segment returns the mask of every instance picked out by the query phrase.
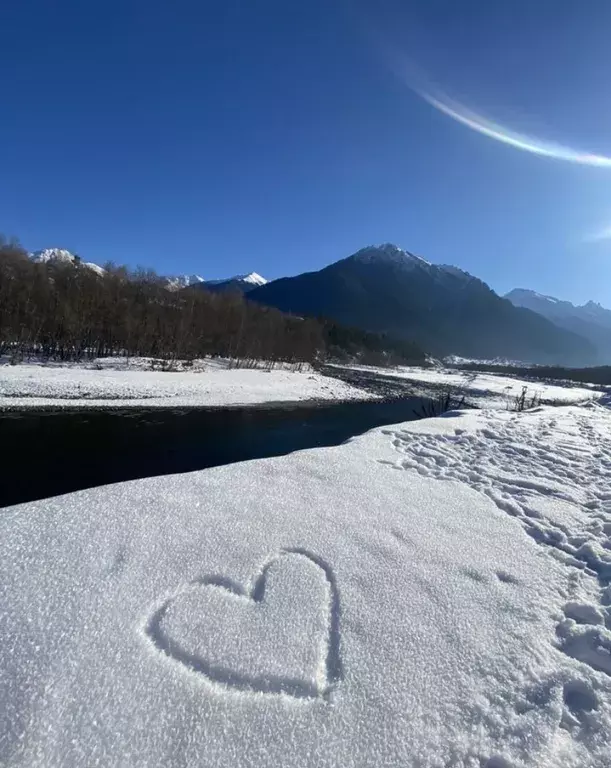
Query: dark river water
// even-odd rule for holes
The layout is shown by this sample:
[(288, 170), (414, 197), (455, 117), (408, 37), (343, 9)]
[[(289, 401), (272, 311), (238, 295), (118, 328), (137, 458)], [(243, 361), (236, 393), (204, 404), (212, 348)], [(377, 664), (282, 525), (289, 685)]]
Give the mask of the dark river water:
[(3, 455), (0, 465), (0, 506), (49, 497), (85, 488), (143, 477), (196, 470), (246, 460), (280, 455), (301, 449), (339, 444), (376, 426), (412, 420), (423, 402), (420, 398), (405, 398), (386, 402), (375, 401), (332, 404), (289, 404), (221, 409), (144, 410), (20, 412), (0, 413), (0, 443)]

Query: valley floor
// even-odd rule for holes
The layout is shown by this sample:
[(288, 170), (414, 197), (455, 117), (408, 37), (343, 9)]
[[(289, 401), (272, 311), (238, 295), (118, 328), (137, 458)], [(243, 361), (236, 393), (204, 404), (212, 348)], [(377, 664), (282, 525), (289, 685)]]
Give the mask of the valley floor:
[(162, 407), (169, 408), (234, 406), (281, 402), (369, 399), (373, 395), (334, 378), (323, 376), (305, 363), (300, 371), (298, 366), (278, 364), (271, 371), (264, 368), (229, 368), (229, 361), (221, 359), (196, 360), (190, 368), (178, 362), (175, 370), (161, 371), (160, 364), (144, 358), (104, 358), (83, 364), (0, 364), (0, 410), (55, 407), (120, 408)]
[(409, 366), (389, 368), (352, 365), (327, 365), (317, 370), (308, 365), (277, 364), (269, 371), (262, 362), (257, 368), (232, 368), (227, 359), (204, 359), (185, 364), (178, 360), (172, 370), (161, 370), (161, 362), (145, 358), (104, 358), (82, 363), (30, 363), (11, 365), (0, 360), (0, 410), (44, 408), (162, 408), (214, 407), (307, 401), (343, 401), (399, 397), (411, 394), (424, 397), (451, 392), (459, 399), (464, 395), (468, 404), (480, 407), (510, 408), (525, 385), (530, 399), (534, 396), (542, 403), (565, 404), (582, 402), (599, 398), (604, 393), (596, 387), (528, 382), (515, 378), (442, 368)]
[(385, 386), (391, 394), (402, 388), (408, 388), (416, 394), (450, 393), (459, 398), (464, 395), (467, 402), (478, 407), (511, 408), (516, 398), (526, 386), (528, 400), (535, 397), (539, 403), (556, 405), (578, 403), (600, 398), (604, 394), (602, 390), (594, 385), (559, 382), (528, 381), (517, 378), (489, 373), (480, 373), (457, 369), (436, 367), (402, 366), (387, 368), (353, 365), (346, 366), (328, 365), (324, 370), (332, 375), (336, 375), (346, 382), (378, 391)]
[(602, 768), (611, 764), (611, 411), (591, 403), (515, 414), (504, 410), (450, 412), (441, 418), (376, 429), (345, 444), (185, 474), (132, 481), (9, 508), (0, 517), (0, 677), (1, 692), (0, 764), (10, 766), (278, 766), (533, 768)]

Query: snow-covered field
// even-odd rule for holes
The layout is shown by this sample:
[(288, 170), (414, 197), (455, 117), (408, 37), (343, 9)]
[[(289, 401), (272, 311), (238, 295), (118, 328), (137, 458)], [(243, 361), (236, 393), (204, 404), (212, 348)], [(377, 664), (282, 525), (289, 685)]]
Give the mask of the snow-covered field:
[(611, 761), (611, 412), (595, 403), (516, 414), (500, 410), (450, 412), (442, 418), (378, 429), (338, 446), (180, 475), (134, 481), (5, 509), (0, 517), (0, 764), (8, 766), (254, 766), (434, 768), (605, 768)]
[[(147, 358), (105, 358), (86, 363), (44, 364), (30, 363), (15, 365), (0, 362), (0, 410), (55, 407), (107, 408), (112, 407), (171, 407), (226, 406), (298, 401), (360, 400), (374, 398), (380, 395), (331, 376), (322, 375), (305, 364), (300, 372), (295, 366), (278, 364), (271, 372), (263, 367), (252, 369), (230, 368), (229, 361), (221, 359), (196, 360), (189, 368), (178, 362), (175, 370), (152, 369), (152, 361)], [(529, 399), (535, 396), (545, 402), (560, 404), (578, 403), (599, 398), (603, 393), (593, 386), (565, 386), (523, 381), (515, 378), (445, 369), (413, 367), (381, 368), (354, 365), (338, 367), (385, 378), (391, 377), (420, 387), (421, 394), (426, 395), (428, 389), (456, 388), (459, 395), (465, 394), (470, 403), (485, 407), (508, 408), (526, 385)]]
[(229, 369), (225, 360), (195, 361), (193, 368), (183, 368), (173, 371), (151, 370), (151, 361), (146, 359), (106, 358), (88, 364), (40, 365), (36, 364), (0, 365), (0, 409), (54, 407), (177, 407), (224, 406), (308, 400), (335, 400), (366, 399), (372, 395), (335, 379), (321, 375), (307, 367), (299, 373), (294, 366), (277, 367), (270, 371), (262, 369)]
[(367, 372), (375, 371), (386, 377), (393, 377), (426, 385), (456, 387), (470, 399), (476, 402), (484, 400), (486, 407), (505, 408), (521, 393), (523, 386), (527, 387), (529, 398), (536, 394), (539, 399), (557, 404), (570, 404), (598, 398), (603, 394), (597, 387), (584, 385), (564, 386), (535, 381), (529, 382), (516, 378), (490, 374), (439, 368), (406, 367), (384, 368), (375, 368), (367, 366), (349, 366), (353, 370), (359, 370)]

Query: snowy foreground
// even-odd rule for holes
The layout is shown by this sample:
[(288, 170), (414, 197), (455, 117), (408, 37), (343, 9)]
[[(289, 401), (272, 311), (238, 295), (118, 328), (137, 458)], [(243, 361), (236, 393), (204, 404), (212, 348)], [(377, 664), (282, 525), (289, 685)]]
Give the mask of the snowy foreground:
[(336, 379), (318, 374), (307, 366), (300, 373), (293, 367), (277, 367), (270, 371), (262, 369), (228, 369), (226, 360), (196, 360), (193, 369), (180, 367), (174, 371), (151, 370), (151, 361), (147, 359), (106, 358), (95, 361), (87, 366), (79, 364), (49, 365), (26, 364), (16, 365), (0, 365), (0, 410), (54, 407), (135, 407), (185, 407), (250, 405), (271, 402), (315, 401), (368, 399), (371, 395)]
[(0, 764), (4, 766), (278, 766), (534, 768), (603, 768), (611, 762), (611, 413), (601, 404), (518, 413), (496, 410), (447, 413), (443, 418), (374, 430), (343, 445), (180, 475), (135, 481), (9, 508), (0, 515)]

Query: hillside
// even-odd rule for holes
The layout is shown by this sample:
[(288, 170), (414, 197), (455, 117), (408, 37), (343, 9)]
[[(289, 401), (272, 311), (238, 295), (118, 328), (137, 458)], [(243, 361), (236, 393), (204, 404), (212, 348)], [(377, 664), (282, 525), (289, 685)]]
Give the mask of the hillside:
[(29, 354), (65, 361), (127, 354), (139, 357), (158, 357), (170, 360), (217, 356), (242, 360), (293, 361), (350, 360), (376, 364), (424, 362), (424, 351), (413, 343), (313, 319), (296, 318), (246, 300), (239, 290), (208, 291), (196, 284), (183, 291), (151, 270), (136, 270), (110, 265), (95, 269), (69, 252), (53, 249), (36, 258), (15, 245), (2, 245), (0, 240), (0, 355), (9, 354), (15, 363)]
[(500, 297), (482, 281), (455, 267), (434, 265), (391, 244), (377, 247), (370, 246), (319, 271), (277, 280), (249, 292), (249, 299), (295, 314), (331, 317), (340, 323), (413, 340), (435, 355), (456, 354), (471, 357), (487, 358), (501, 356), (526, 362), (588, 365), (596, 361), (596, 352), (591, 342), (568, 330), (560, 328), (529, 309), (515, 307), (511, 302)]

